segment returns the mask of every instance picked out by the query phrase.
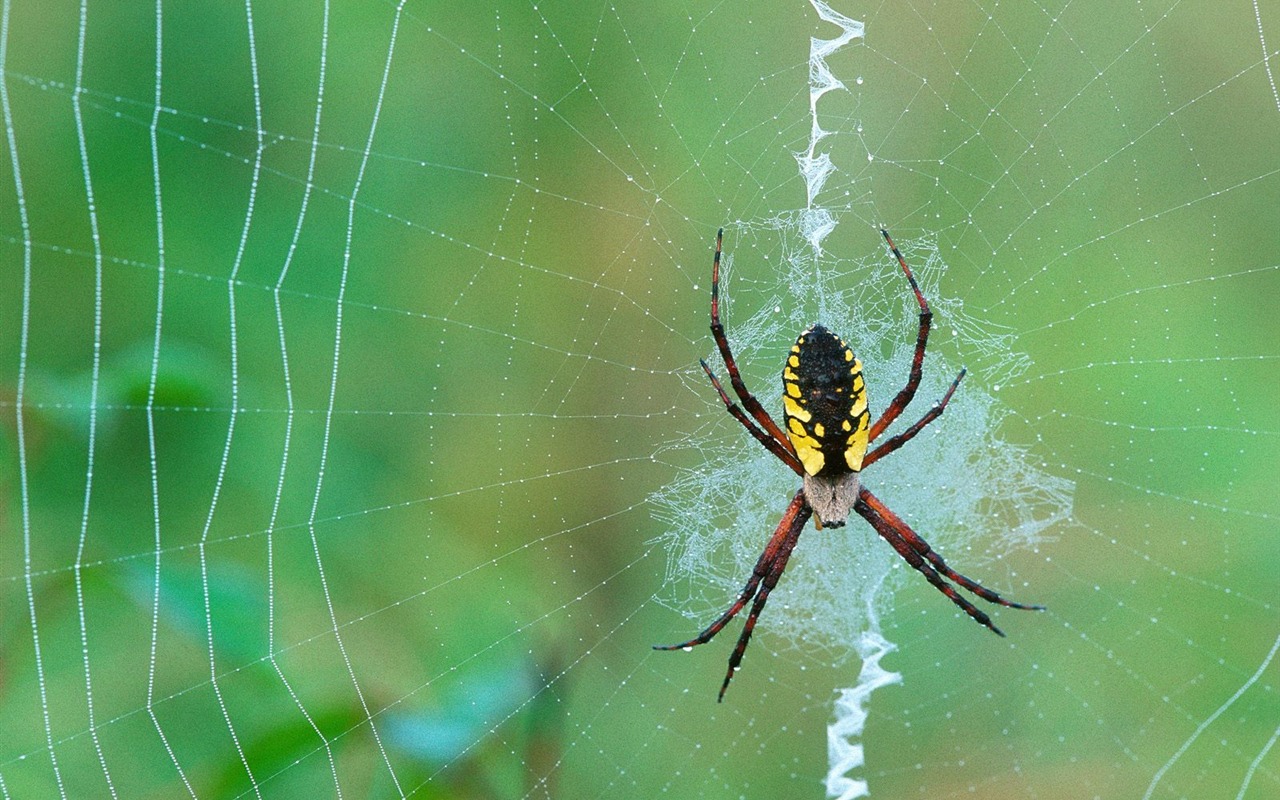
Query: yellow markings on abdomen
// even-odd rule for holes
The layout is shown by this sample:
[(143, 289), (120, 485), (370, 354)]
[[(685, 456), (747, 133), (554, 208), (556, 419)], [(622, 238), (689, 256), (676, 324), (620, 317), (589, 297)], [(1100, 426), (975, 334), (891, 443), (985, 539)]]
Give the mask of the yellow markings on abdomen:
[(787, 435), (796, 451), (797, 455), (808, 474), (815, 474), (825, 466), (825, 458), (820, 440), (810, 435), (803, 422), (794, 417), (787, 417)]
[(860, 471), (868, 446), (868, 438), (870, 422), (865, 384), (862, 374), (862, 365), (860, 360), (855, 358), (851, 368), (851, 389), (853, 400), (849, 413), (853, 425), (847, 419), (841, 427), (846, 431), (853, 427), (846, 440), (845, 461), (851, 471)]
[(788, 395), (784, 395), (783, 399), (784, 409), (784, 414), (788, 419), (795, 418), (803, 422), (808, 422), (812, 417), (809, 411), (804, 408), (794, 399)]
[(843, 473), (860, 471), (867, 448), (870, 423), (861, 363), (844, 341), (821, 326), (815, 326), (801, 334), (791, 351), (783, 370), (783, 406), (786, 433), (806, 473), (810, 475)]

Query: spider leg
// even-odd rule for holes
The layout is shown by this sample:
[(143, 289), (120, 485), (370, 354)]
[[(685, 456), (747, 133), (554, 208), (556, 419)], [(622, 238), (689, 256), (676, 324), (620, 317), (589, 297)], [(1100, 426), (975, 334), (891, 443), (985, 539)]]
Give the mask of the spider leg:
[(802, 489), (793, 498), (755, 567), (752, 576), (735, 602), (724, 614), (693, 639), (677, 645), (653, 646), (659, 650), (672, 650), (688, 648), (710, 641), (754, 597), (753, 603), (742, 633), (730, 658), (726, 675), (718, 696), (718, 702), (722, 701), (725, 692), (744, 655), (756, 623), (764, 608), (770, 593), (780, 578), (800, 535), (812, 513)]
[(895, 451), (912, 439), (925, 427), (942, 414), (959, 384), (966, 374), (966, 370), (962, 369), (959, 373), (942, 399), (938, 402), (918, 421), (906, 430), (881, 443), (864, 457), (863, 469), (882, 457)]
[(758, 428), (746, 415), (739, 406), (730, 399), (719, 380), (712, 371), (704, 360), (699, 359), (701, 366), (713, 385), (730, 414), (742, 424), (751, 434), (755, 438), (772, 453), (799, 475), (803, 475), (803, 469), (795, 455), (789, 450), (782, 447), (777, 440)]
[[(654, 645), (652, 649), (669, 651), (689, 648), (708, 642), (734, 618), (756, 594), (762, 580), (770, 574), (785, 543), (790, 540), (790, 545), (787, 549), (788, 555), (811, 513), (801, 489), (792, 500), (756, 564), (751, 577), (735, 601), (725, 613), (695, 637), (685, 642), (671, 645)], [(757, 617), (759, 610), (753, 606), (752, 615)]]
[(913, 398), (921, 380), (922, 374), (922, 366), (931, 325), (932, 313), (909, 266), (885, 229), (881, 229), (882, 234), (899, 263), (908, 280), (917, 300), (920, 309), (918, 334), (914, 356), (907, 383), (869, 430), (869, 441), (874, 441), (901, 413)]
[(989, 602), (1011, 608), (1026, 610), (1043, 610), (1044, 606), (1013, 602), (950, 568), (941, 556), (934, 551), (926, 541), (881, 501), (863, 487), (859, 493), (859, 504), (864, 504), (877, 516), (887, 523), (917, 553), (925, 558), (941, 573), (974, 594)]
[(922, 574), (933, 585), (973, 619), (1002, 637), (1006, 635), (993, 623), (988, 615), (963, 597), (949, 584), (936, 571), (887, 520), (880, 517), (861, 497), (853, 508), (875, 528), (878, 533), (892, 546), (907, 563)]
[[(718, 695), (717, 702), (721, 702), (731, 680), (740, 665), (757, 621), (763, 610), (769, 595), (783, 573), (809, 514), (804, 513), (791, 525), (767, 574), (764, 578), (734, 650), (730, 657), (725, 677)], [(807, 503), (804, 509), (808, 512)]]
[(720, 319), (719, 304), (719, 277), (722, 246), (723, 228), (717, 234), (713, 265), (711, 296), (711, 331), (730, 378), (731, 385), (742, 403), (743, 408), (753, 417), (760, 427), (778, 442), (788, 453), (793, 451), (792, 445), (786, 435), (759, 402), (747, 389), (741, 377), (732, 352), (727, 340), (724, 327)]

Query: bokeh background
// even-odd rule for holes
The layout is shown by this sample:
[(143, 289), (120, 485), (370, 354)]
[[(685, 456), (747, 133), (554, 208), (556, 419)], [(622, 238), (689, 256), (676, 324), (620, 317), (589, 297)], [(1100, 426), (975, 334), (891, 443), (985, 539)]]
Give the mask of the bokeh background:
[[(911, 307), (876, 232), (887, 224), (917, 263), (941, 314), (931, 350), (931, 382), (970, 366), (965, 390), (997, 403), (979, 425), (953, 414), (912, 446), (959, 485), (985, 470), (931, 457), (954, 436), (985, 436), (981, 461), (1017, 451), (1022, 484), (979, 490), (995, 515), (1010, 492), (1067, 486), (1071, 513), (1033, 537), (922, 529), (957, 568), (1048, 612), (997, 614), (1008, 640), (982, 632), (864, 531), (827, 550), (807, 532), (811, 555), (782, 581), (816, 571), (860, 582), (873, 561), (894, 575), (873, 596), (901, 683), (871, 695), (862, 776), (876, 797), (1270, 797), (1280, 794), (1276, 494), (1280, 172), (1279, 9), (1268, 3), (837, 4), (868, 33), (829, 61), (847, 88), (818, 106), (836, 172), (817, 199), (839, 219), (823, 260), (806, 263), (781, 225), (806, 203), (794, 155), (809, 142), (810, 38), (836, 35), (808, 3), (140, 3), (11, 1), (3, 4), (5, 156), (0, 162), (0, 797), (822, 797), (835, 689), (854, 684), (859, 665), (829, 613), (803, 618), (801, 598), (774, 600), (724, 704), (713, 702), (731, 641), (671, 655), (649, 645), (690, 636), (723, 587), (701, 591), (662, 498), (700, 490), (724, 460), (759, 456), (703, 383), (710, 241), (727, 227), (729, 328), (759, 333), (775, 309), (802, 316), (820, 307), (795, 265), (860, 289), (883, 343), (863, 354), (880, 404), (904, 378), (892, 355), (914, 335)], [(909, 520), (952, 497), (920, 471), (901, 470), (877, 484)], [(770, 407), (791, 333), (744, 347), (743, 371)], [(794, 480), (779, 466), (752, 503), (780, 514)], [(858, 314), (831, 327), (864, 330)]]

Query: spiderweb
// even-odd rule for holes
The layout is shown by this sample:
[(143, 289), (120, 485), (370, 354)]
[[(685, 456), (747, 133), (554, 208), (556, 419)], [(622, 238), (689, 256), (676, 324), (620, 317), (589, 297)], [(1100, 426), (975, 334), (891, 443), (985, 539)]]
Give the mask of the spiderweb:
[[(1265, 3), (799, 3), (193, 4), (4, 1), (0, 38), (0, 94), (7, 152), (0, 160), (0, 493), (0, 797), (642, 797), (810, 796), (1264, 798), (1280, 793), (1274, 469), (1280, 329), (1271, 308), (1280, 286), (1280, 97), (1275, 78), (1278, 11)], [(804, 534), (722, 705), (714, 698), (737, 627), (688, 654), (649, 649), (694, 634), (738, 592), (796, 482), (724, 412), (696, 362), (715, 352), (706, 328), (711, 246), (725, 226), (725, 320), (746, 381), (774, 411), (782, 357), (802, 327), (819, 319), (848, 339), (864, 362), (874, 414), (906, 380), (916, 307), (876, 228), (890, 228), (936, 311), (924, 380), (906, 425), (969, 369), (947, 413), (908, 446), (867, 470), (866, 482), (960, 571), (1045, 613), (993, 610), (1006, 640), (975, 626), (862, 525)]]

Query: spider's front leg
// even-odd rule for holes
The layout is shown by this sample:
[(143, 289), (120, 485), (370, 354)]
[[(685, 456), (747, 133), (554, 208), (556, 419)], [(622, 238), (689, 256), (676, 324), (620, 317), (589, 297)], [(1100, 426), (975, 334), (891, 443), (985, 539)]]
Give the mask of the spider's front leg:
[(949, 567), (941, 556), (936, 553), (924, 539), (868, 490), (862, 488), (854, 508), (899, 554), (909, 564), (970, 617), (999, 635), (1005, 635), (992, 621), (988, 615), (963, 597), (946, 581), (946, 577), (990, 603), (1023, 610), (1043, 610), (1044, 606), (1018, 603), (1009, 600)]
[(729, 666), (717, 701), (721, 701), (734, 673), (740, 664), (756, 623), (765, 606), (769, 594), (780, 579), (800, 534), (812, 513), (802, 489), (792, 499), (758, 561), (750, 578), (737, 599), (724, 614), (694, 638), (678, 644), (653, 646), (658, 650), (674, 650), (687, 649), (710, 641), (754, 598), (744, 629), (730, 658)]
[(860, 491), (859, 498), (872, 512), (890, 525), (910, 546), (913, 550), (928, 561), (940, 573), (974, 594), (991, 603), (1021, 610), (1045, 610), (1044, 606), (1036, 604), (1026, 604), (1014, 602), (987, 588), (949, 567), (943, 558), (931, 548), (928, 542), (864, 486)]

